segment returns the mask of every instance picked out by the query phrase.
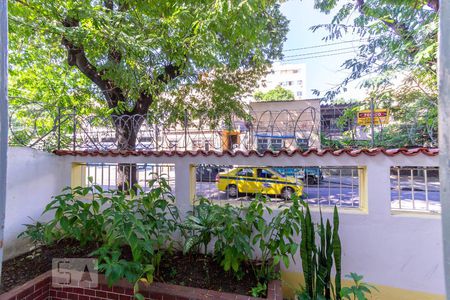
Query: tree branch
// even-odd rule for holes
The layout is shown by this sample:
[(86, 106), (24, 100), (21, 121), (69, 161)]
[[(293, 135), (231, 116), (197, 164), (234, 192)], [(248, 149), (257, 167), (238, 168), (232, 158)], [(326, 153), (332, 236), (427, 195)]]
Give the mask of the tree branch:
[[(62, 37), (62, 45), (67, 49), (68, 59), (68, 64), (71, 66), (75, 66), (86, 76), (94, 83), (100, 88), (106, 99), (109, 107), (112, 108), (116, 107), (119, 101), (123, 101), (124, 99), (123, 93), (121, 89), (115, 86), (113, 82), (109, 80), (102, 78), (102, 73), (97, 70), (95, 66), (91, 64), (87, 58), (84, 50), (82, 46), (78, 46), (71, 42), (66, 37)], [(78, 20), (71, 19), (67, 19), (63, 21), (63, 25), (68, 28), (71, 27), (78, 27), (79, 23)], [(114, 57), (117, 59), (120, 59), (120, 54), (116, 53)]]
[[(153, 102), (153, 96), (148, 94), (145, 92), (141, 92), (140, 96), (133, 109), (131, 113), (132, 114), (145, 114), (147, 113), (150, 106)], [(180, 75), (179, 70), (181, 69), (177, 66), (172, 65), (174, 64), (167, 64), (164, 69), (164, 73), (159, 75), (157, 78), (157, 80), (166, 84)]]
[(164, 83), (168, 83), (169, 81), (174, 79), (180, 75), (180, 69), (179, 67), (172, 64), (168, 64), (170, 65), (166, 65), (165, 68), (164, 73), (159, 75), (157, 78), (160, 81)]
[(147, 113), (151, 104), (153, 103), (153, 96), (148, 94), (144, 92), (142, 92), (131, 113), (132, 115), (137, 114), (143, 115)]
[[(409, 32), (406, 24), (398, 22), (398, 21), (392, 18), (388, 21), (385, 19), (380, 18), (376, 16), (370, 16), (377, 19), (381, 21), (389, 28), (394, 32), (402, 39), (411, 42), (412, 46), (408, 49), (411, 55), (415, 55), (418, 52), (419, 48), (411, 33)], [(364, 7), (365, 5), (365, 0), (356, 0), (356, 6), (361, 15), (367, 15)], [(435, 0), (430, 0), (433, 1)]]

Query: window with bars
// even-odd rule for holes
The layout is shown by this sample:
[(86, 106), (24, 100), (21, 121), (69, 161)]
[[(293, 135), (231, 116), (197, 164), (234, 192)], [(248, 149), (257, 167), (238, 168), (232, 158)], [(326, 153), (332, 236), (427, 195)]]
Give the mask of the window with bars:
[(391, 209), (394, 211), (412, 211), (436, 213), (440, 213), (441, 209), (440, 196), (439, 167), (436, 167), (395, 166), (391, 168), (390, 174), (391, 194)]
[(204, 197), (210, 200), (233, 204), (240, 204), (254, 200), (257, 194), (261, 193), (270, 199), (266, 205), (277, 207), (281, 204), (289, 205), (290, 199), (286, 197), (285, 190), (291, 188), (295, 191), (301, 193), (301, 197), (311, 205), (330, 206), (335, 206), (347, 208), (361, 208), (360, 185), (363, 168), (356, 166), (352, 167), (322, 166), (255, 166), (251, 167), (236, 165), (232, 166), (214, 165), (197, 165), (196, 198)]
[(90, 163), (82, 165), (83, 171), (78, 173), (81, 178), (75, 178), (75, 181), (80, 183), (81, 186), (97, 185), (101, 186), (104, 190), (114, 190), (118, 188), (119, 177), (119, 168), (128, 168), (136, 173), (136, 183), (145, 190), (150, 189), (149, 182), (151, 179), (162, 178), (166, 179), (173, 191), (175, 186), (175, 166), (172, 164), (123, 164), (119, 167), (118, 163)]

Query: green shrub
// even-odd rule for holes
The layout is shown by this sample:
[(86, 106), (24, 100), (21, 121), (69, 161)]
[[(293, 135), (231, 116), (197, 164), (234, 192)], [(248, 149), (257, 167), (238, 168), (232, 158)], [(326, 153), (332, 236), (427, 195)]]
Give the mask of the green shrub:
[(376, 287), (364, 282), (362, 282), (363, 276), (359, 275), (355, 273), (350, 273), (350, 274), (345, 276), (345, 277), (353, 280), (353, 285), (349, 287), (343, 287), (341, 291), (340, 290), (340, 295), (343, 299), (354, 300), (364, 300), (369, 299), (365, 296), (368, 294), (371, 294), (372, 290), (379, 291)]
[(204, 198), (201, 198), (198, 203), (189, 214), (185, 221), (181, 224), (181, 228), (183, 228), (187, 237), (184, 244), (183, 250), (184, 254), (194, 250), (197, 252), (202, 252), (207, 255), (208, 250), (208, 246), (212, 240), (213, 236), (217, 236), (219, 232), (223, 229), (223, 222), (218, 217), (221, 207), (212, 203), (208, 200)]
[[(290, 259), (293, 259), (298, 250), (298, 245), (293, 238), (300, 233), (300, 224), (302, 211), (298, 197), (293, 197), (291, 206), (285, 207), (280, 207), (280, 211), (276, 215), (266, 204), (266, 198), (258, 194), (256, 198), (248, 207), (237, 207), (227, 204), (223, 206), (212, 203), (204, 198), (200, 200), (181, 227), (186, 230), (187, 239), (184, 248), (185, 252), (202, 250), (206, 254), (211, 241), (215, 239), (214, 248), (214, 255), (221, 264), (225, 271), (232, 271), (238, 279), (242, 276), (241, 269), (243, 263), (250, 263), (260, 284), (252, 290), (252, 294), (256, 293), (262, 294), (264, 284), (276, 277), (275, 266), (281, 262), (288, 268)], [(261, 257), (256, 261), (253, 253), (257, 248), (261, 253)], [(265, 220), (268, 215), (270, 221)]]
[(142, 279), (150, 283), (153, 279), (154, 273), (158, 271), (162, 255), (166, 251), (171, 251), (173, 244), (173, 234), (178, 229), (179, 215), (169, 186), (164, 179), (149, 181), (150, 191), (145, 193), (138, 185), (129, 191), (105, 191), (99, 186), (95, 185), (88, 187), (65, 188), (64, 193), (55, 197), (45, 208), (44, 213), (54, 212), (54, 217), (49, 223), (36, 223), (36, 225), (27, 225), (27, 229), (20, 235), (30, 237), (34, 242), (47, 244), (59, 239), (66, 238), (78, 240), (82, 246), (89, 242), (97, 242), (100, 247), (92, 255), (98, 258), (100, 271), (105, 272), (108, 282), (112, 284), (121, 278), (125, 278), (137, 286), (137, 282)]
[[(327, 299), (340, 299), (341, 279), (341, 247), (340, 238), (338, 233), (339, 225), (339, 219), (337, 207), (334, 207), (333, 222), (333, 228), (328, 218), (325, 225), (320, 211), (320, 222), (317, 226), (313, 223), (308, 203), (303, 202), (304, 212), (301, 216), (301, 231), (300, 254), (302, 261), (302, 266), (305, 279), (305, 286), (302, 290), (298, 292), (298, 299), (304, 300)], [(334, 263), (336, 273), (334, 289), (331, 279), (331, 271)], [(316, 233), (317, 231), (319, 244), (316, 244)]]
[(184, 253), (195, 251), (207, 254), (209, 246), (214, 237), (214, 256), (224, 269), (224, 271), (233, 271), (237, 278), (242, 277), (241, 270), (242, 263), (250, 261), (252, 257), (251, 236), (252, 233), (251, 228), (243, 217), (245, 213), (242, 208), (232, 206), (228, 204), (221, 206), (202, 198), (194, 208), (193, 210), (181, 226), (185, 230), (186, 238), (184, 249)]
[(220, 262), (225, 271), (232, 270), (237, 277), (239, 278), (244, 275), (241, 272), (241, 267), (243, 263), (247, 263), (251, 261), (253, 254), (253, 250), (251, 243), (252, 229), (245, 218), (247, 212), (241, 207), (234, 207), (228, 204), (224, 205), (226, 206), (221, 207), (216, 215), (217, 220), (222, 224), (221, 230), (217, 232), (216, 239), (214, 246), (214, 254)]
[[(208, 254), (208, 249), (213, 249), (213, 255), (226, 272), (230, 271), (239, 279), (243, 277), (242, 264), (250, 264), (258, 281), (258, 285), (252, 289), (251, 294), (261, 296), (265, 295), (267, 282), (276, 277), (275, 266), (281, 263), (288, 267), (300, 248), (300, 253), (307, 287), (299, 294), (299, 299), (339, 299), (342, 293), (340, 289), (340, 265), (341, 247), (338, 233), (339, 219), (336, 206), (332, 226), (329, 220), (324, 223), (321, 216), (320, 224), (316, 227), (312, 220), (309, 206), (298, 197), (294, 195), (289, 206), (280, 206), (276, 214), (266, 204), (267, 198), (259, 194), (248, 206), (217, 205), (205, 199), (200, 199), (186, 219), (181, 223), (170, 187), (164, 179), (156, 179), (149, 182), (150, 192), (144, 192), (138, 185), (128, 191), (105, 191), (99, 186), (69, 188), (65, 189), (63, 194), (56, 196), (45, 208), (44, 213), (54, 212), (54, 218), (48, 223), (29, 224), (21, 236), (26, 236), (36, 243), (48, 244), (60, 239), (67, 238), (77, 240), (82, 245), (94, 241), (100, 246), (93, 254), (99, 261), (99, 270), (104, 272), (110, 285), (123, 278), (133, 283), (137, 293), (139, 281), (152, 282), (155, 275), (158, 275), (160, 262), (164, 254), (174, 249), (174, 233), (179, 229), (185, 240), (183, 249), (186, 254), (194, 251)], [(334, 290), (331, 283), (331, 270), (334, 263), (336, 272)], [(356, 296), (358, 288), (364, 290), (367, 286), (356, 281), (356, 288), (351, 289)], [(259, 251), (261, 256), (255, 262), (254, 251)], [(293, 239), (301, 234), (300, 245)], [(316, 246), (316, 229), (320, 243)], [(351, 291), (344, 289), (346, 298)], [(207, 269), (204, 276), (208, 276)]]
[[(40, 242), (47, 244), (53, 243), (54, 241), (65, 238), (73, 239), (79, 241), (82, 246), (89, 242), (101, 242), (104, 238), (105, 219), (102, 212), (102, 208), (109, 200), (100, 186), (93, 185), (89, 187), (64, 188), (63, 194), (56, 196), (45, 208), (43, 214), (48, 213), (54, 213), (54, 218), (47, 223), (42, 223), (39, 229), (42, 230), (42, 236), (43, 238)], [(38, 238), (37, 236), (29, 236), (33, 239)]]
[[(293, 259), (298, 249), (298, 245), (294, 240), (295, 235), (298, 235), (300, 231), (300, 221), (301, 211), (299, 203), (299, 198), (295, 196), (292, 197), (292, 204), (287, 207), (280, 207), (278, 214), (272, 217), (273, 212), (266, 204), (266, 197), (258, 195), (248, 208), (246, 218), (249, 225), (253, 227), (254, 235), (252, 239), (252, 244), (258, 247), (261, 253), (261, 260), (257, 270), (257, 275), (260, 280), (267, 281), (273, 279), (275, 266), (280, 262), (289, 268), (289, 260)], [(272, 218), (268, 223), (264, 217), (264, 211)]]

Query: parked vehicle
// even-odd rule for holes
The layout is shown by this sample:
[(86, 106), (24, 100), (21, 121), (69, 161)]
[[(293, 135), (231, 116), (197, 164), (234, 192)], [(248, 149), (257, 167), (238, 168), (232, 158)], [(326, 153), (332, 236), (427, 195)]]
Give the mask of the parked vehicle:
[(228, 197), (236, 197), (240, 194), (254, 194), (259, 193), (280, 196), (285, 199), (290, 199), (293, 194), (301, 196), (303, 192), (303, 183), (295, 178), (282, 175), (272, 168), (264, 167), (257, 168), (255, 167), (238, 167), (226, 173), (220, 173), (218, 176), (218, 189), (227, 193)]
[(196, 181), (199, 182), (215, 182), (219, 173), (223, 172), (232, 167), (209, 165), (198, 165), (196, 169)]
[(302, 167), (298, 168), (288, 167), (274, 167), (273, 169), (280, 173), (281, 174), (299, 179), (300, 179), (304, 182), (305, 182), (309, 185), (318, 184), (323, 178), (322, 172), (320, 168), (318, 167)]

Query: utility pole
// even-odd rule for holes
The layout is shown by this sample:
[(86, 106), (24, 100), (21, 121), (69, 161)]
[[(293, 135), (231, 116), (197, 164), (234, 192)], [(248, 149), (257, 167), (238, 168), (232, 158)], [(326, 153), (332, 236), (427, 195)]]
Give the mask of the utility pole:
[(7, 89), (8, 67), (8, 28), (7, 5), (8, 0), (0, 0), (0, 279), (1, 281), (1, 276), (3, 256), (3, 248), (5, 215), (6, 195), (7, 163), (8, 137), (8, 108)]
[(373, 97), (370, 98), (370, 102), (371, 120), (371, 145), (373, 149), (375, 146), (374, 126), (374, 101)]
[(439, 36), (438, 75), (439, 77), (439, 105), (438, 109), (439, 115), (439, 162), (440, 192), (441, 206), (441, 213), (443, 240), (443, 263), (445, 274), (445, 281), (447, 294), (446, 299), (450, 300), (450, 156), (450, 87), (450, 1), (440, 1)]

